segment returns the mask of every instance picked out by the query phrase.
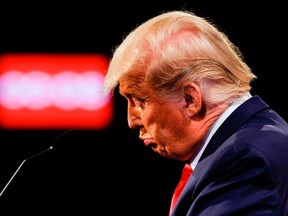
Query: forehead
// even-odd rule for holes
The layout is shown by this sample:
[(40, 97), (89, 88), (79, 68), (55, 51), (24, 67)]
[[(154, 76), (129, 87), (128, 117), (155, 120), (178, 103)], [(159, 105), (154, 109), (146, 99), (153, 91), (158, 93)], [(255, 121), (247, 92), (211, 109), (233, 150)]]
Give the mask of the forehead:
[(136, 94), (145, 94), (147, 87), (145, 83), (144, 82), (140, 82), (135, 80), (127, 79), (123, 79), (123, 78), (119, 80), (119, 91), (121, 95)]
[(134, 70), (129, 72), (128, 72), (123, 76), (119, 79), (119, 90), (120, 94), (128, 94), (136, 91), (140, 91), (142, 89), (147, 88), (145, 82), (145, 73), (141, 72), (141, 70)]

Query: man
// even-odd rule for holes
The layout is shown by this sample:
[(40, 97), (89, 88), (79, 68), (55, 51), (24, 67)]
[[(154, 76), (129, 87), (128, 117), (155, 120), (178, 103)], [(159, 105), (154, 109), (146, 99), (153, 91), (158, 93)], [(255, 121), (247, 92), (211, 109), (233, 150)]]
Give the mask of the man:
[(130, 33), (115, 51), (110, 63), (103, 87), (103, 93), (108, 94), (112, 93), (119, 84), (120, 94), (126, 98), (128, 103), (127, 112), (128, 123), (130, 128), (139, 130), (139, 137), (146, 146), (150, 147), (164, 157), (187, 162), (193, 171), (170, 214), (175, 215), (211, 216), (236, 215), (288, 215), (288, 164), (286, 158), (288, 154), (288, 124), (258, 96), (250, 95), (251, 82), (257, 77), (243, 60), (240, 52), (232, 42), (210, 22), (188, 11), (171, 11), (159, 15), (145, 22)]

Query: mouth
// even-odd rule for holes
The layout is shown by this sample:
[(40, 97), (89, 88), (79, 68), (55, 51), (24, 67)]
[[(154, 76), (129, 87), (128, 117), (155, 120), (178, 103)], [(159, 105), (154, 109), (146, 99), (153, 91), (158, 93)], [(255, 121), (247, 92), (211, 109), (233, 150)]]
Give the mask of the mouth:
[(154, 139), (150, 138), (139, 138), (144, 142), (145, 146), (152, 148), (156, 153), (157, 151), (158, 146), (155, 142)]
[(156, 144), (153, 139), (143, 139), (143, 141), (145, 145), (146, 146), (151, 148), (154, 152), (159, 154), (165, 157), (170, 157), (167, 155), (167, 151), (163, 148), (160, 147), (160, 145)]
[[(146, 139), (142, 139), (144, 143), (146, 146), (150, 146), (153, 142), (153, 139), (148, 138)], [(141, 139), (141, 138), (140, 137), (140, 139)]]

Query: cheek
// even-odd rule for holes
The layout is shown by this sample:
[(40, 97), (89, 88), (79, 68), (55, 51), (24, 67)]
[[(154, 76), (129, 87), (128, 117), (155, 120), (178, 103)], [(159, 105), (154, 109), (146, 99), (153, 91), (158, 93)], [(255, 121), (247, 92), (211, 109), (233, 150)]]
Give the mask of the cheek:
[(169, 121), (170, 120), (169, 116), (171, 112), (171, 110), (166, 107), (168, 106), (161, 105), (157, 105), (157, 104), (152, 106), (146, 107), (145, 111), (144, 109), (141, 116), (142, 118), (142, 120), (148, 124), (147, 126), (153, 125), (155, 124), (161, 126), (166, 125)]
[(166, 106), (158, 106), (157, 109), (152, 109), (148, 112), (147, 113), (143, 113), (143, 120), (144, 126), (146, 126), (148, 130), (151, 134), (153, 133), (155, 139), (157, 137), (163, 139), (166, 137), (170, 139), (174, 137), (174, 139), (180, 135), (179, 133), (184, 130), (183, 129), (184, 125), (186, 125), (185, 120), (183, 117), (184, 116), (182, 110), (178, 107)]

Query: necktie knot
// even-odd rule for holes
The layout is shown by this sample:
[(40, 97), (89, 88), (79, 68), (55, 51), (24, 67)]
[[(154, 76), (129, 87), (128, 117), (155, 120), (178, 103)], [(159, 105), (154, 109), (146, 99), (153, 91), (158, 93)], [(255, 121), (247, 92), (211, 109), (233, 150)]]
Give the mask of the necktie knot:
[(182, 171), (181, 178), (181, 180), (186, 182), (186, 180), (187, 182), (189, 178), (192, 173), (192, 166), (191, 168), (190, 164), (186, 163)]

